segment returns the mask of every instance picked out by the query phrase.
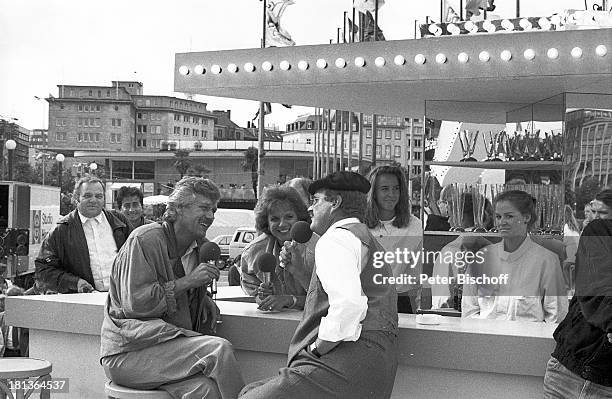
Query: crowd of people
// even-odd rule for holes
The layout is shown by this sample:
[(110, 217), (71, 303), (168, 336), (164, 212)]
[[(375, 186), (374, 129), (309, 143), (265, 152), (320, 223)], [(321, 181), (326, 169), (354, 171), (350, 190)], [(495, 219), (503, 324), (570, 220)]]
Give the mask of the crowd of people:
[[(424, 290), (417, 277), (423, 273), (423, 233), (421, 220), (411, 213), (409, 188), (402, 167), (384, 166), (373, 169), (367, 177), (351, 172), (335, 172), (319, 180), (297, 179), (266, 189), (254, 210), (258, 237), (246, 247), (237, 266), (243, 292), (255, 298), (260, 311), (303, 310), (303, 315), (288, 348), (288, 363), (277, 375), (245, 386), (231, 343), (215, 335), (220, 313), (207, 287), (221, 275), (217, 263), (203, 260), (207, 230), (213, 223), (221, 192), (212, 180), (187, 176), (175, 184), (168, 200), (163, 221), (153, 222), (144, 216), (142, 191), (123, 186), (117, 193), (118, 210), (105, 210), (104, 183), (96, 177), (84, 177), (76, 184), (73, 197), (76, 208), (60, 220), (44, 240), (36, 262), (36, 284), (27, 293), (14, 290), (8, 295), (108, 291), (101, 336), (100, 362), (109, 378), (118, 384), (139, 389), (163, 389), (176, 398), (310, 398), (314, 397), (389, 398), (397, 369), (398, 313), (414, 313), (420, 308)], [(537, 219), (535, 198), (521, 190), (502, 192), (491, 201), (464, 193), (465, 227), (473, 220), (473, 202), (482, 203), (485, 210), (484, 225), (497, 228), (502, 240), (494, 243), (476, 235), (461, 235), (440, 253), (481, 252), (483, 261), (464, 261), (461, 266), (437, 257), (433, 272), (445, 276), (507, 274), (507, 284), (453, 282), (432, 287), (433, 307), (453, 307), (459, 300), (462, 317), (560, 323), (553, 336), (558, 344), (547, 366), (544, 391), (546, 398), (578, 397), (580, 391), (589, 388), (603, 397), (612, 393), (612, 190), (602, 190), (588, 206), (593, 219), (584, 225), (573, 248), (556, 240), (542, 240), (528, 233)], [(24, 355), (15, 351), (14, 339), (28, 340), (3, 327), (2, 350), (11, 355)], [(306, 221), (313, 233), (309, 241), (300, 243), (292, 239), (292, 226)], [(576, 291), (568, 305), (569, 284), (562, 263), (570, 260)], [(262, 253), (272, 255), (274, 271), (261, 270)], [(408, 258), (388, 257), (380, 265), (375, 255), (394, 253), (400, 248)], [(449, 193), (442, 191), (437, 205), (448, 214)], [(390, 281), (404, 281), (397, 284), (375, 284), (376, 273)], [(569, 229), (579, 230), (579, 223), (567, 218)], [(426, 223), (443, 224), (445, 217), (431, 218)]]

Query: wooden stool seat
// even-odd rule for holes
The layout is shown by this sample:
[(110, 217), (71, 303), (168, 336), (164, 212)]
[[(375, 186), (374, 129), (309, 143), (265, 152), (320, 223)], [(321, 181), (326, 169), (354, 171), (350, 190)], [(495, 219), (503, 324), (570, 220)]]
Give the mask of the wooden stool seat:
[[(34, 377), (38, 377), (38, 381), (47, 381), (51, 379), (50, 374), (52, 370), (52, 364), (48, 361), (40, 359), (28, 358), (3, 358), (0, 362), (0, 398), (7, 396), (10, 398), (14, 397), (10, 390), (11, 384), (11, 380), (23, 381)], [(19, 398), (27, 398), (35, 391), (32, 389), (25, 393), (25, 389), (16, 389), (16, 396)], [(41, 389), (41, 398), (50, 398), (50, 391), (47, 389)]]
[(116, 384), (109, 380), (105, 385), (105, 392), (108, 398), (121, 399), (171, 399), (171, 396), (167, 392), (158, 390), (142, 390), (134, 389), (122, 386)]

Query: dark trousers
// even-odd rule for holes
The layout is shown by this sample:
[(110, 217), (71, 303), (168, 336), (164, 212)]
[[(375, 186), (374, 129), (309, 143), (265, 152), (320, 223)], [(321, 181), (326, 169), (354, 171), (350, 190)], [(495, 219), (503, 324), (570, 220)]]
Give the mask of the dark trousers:
[(240, 399), (325, 399), (329, 398), (364, 399), (385, 399), (391, 396), (397, 368), (397, 336), (392, 333), (380, 331), (362, 331), (360, 338), (354, 342), (343, 342), (319, 358), (306, 349), (301, 350), (288, 367), (280, 369), (277, 376), (247, 385), (240, 394)]

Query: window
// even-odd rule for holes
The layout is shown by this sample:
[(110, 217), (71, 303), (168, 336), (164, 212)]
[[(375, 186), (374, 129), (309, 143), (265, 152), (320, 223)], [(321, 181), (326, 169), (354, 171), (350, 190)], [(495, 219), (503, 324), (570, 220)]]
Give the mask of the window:
[(372, 154), (372, 146), (371, 144), (367, 144), (366, 147), (366, 154), (364, 155), (368, 156), (371, 156)]
[(88, 94), (90, 95), (88, 96), (92, 96), (93, 94), (93, 90), (90, 89)]
[(401, 157), (401, 147), (399, 146), (395, 146), (394, 149), (394, 155), (396, 158)]
[(90, 106), (89, 104), (85, 104), (84, 108), (84, 112), (90, 112)]
[(173, 129), (174, 129), (173, 131), (175, 135), (179, 135), (180, 133), (180, 127), (175, 126)]
[(56, 132), (56, 140), (59, 141), (66, 141), (66, 133), (64, 132)]
[(174, 120), (176, 121), (180, 121), (180, 115), (178, 114), (174, 114)]
[(184, 136), (188, 136), (190, 132), (190, 129), (188, 128), (183, 128), (183, 134)]
[(151, 126), (151, 133), (154, 134), (161, 134), (161, 126), (159, 125), (154, 125), (156, 126)]
[(306, 144), (312, 144), (312, 139), (311, 138), (307, 138), (306, 140)]
[(120, 110), (119, 109), (119, 108), (116, 104), (114, 107), (115, 112), (116, 111)]
[(413, 152), (414, 158), (416, 160), (421, 160), (421, 152)]
[(202, 132), (202, 136), (203, 138), (207, 138), (208, 131), (207, 130), (203, 130)]
[(189, 118), (191, 118), (187, 115), (184, 115), (183, 120), (185, 122), (189, 122)]
[(140, 133), (147, 133), (147, 125), (137, 125), (137, 132)]
[(142, 113), (138, 112), (137, 115), (137, 119), (144, 119), (142, 117)]
[(418, 118), (413, 118), (413, 123), (420, 123), (420, 119)]
[(83, 112), (83, 104), (79, 104), (78, 107), (78, 112)]
[(410, 160), (411, 156), (410, 151), (407, 151), (406, 154), (406, 159), (409, 160)]
[(422, 144), (421, 139), (414, 139), (413, 142), (413, 146), (416, 147), (421, 147)]
[(382, 152), (382, 147), (381, 145), (377, 145), (376, 148), (376, 156), (379, 157), (381, 156)]
[(192, 136), (197, 137), (198, 137), (199, 133), (199, 130), (197, 129), (192, 129)]
[(385, 138), (387, 139), (391, 139), (392, 137), (391, 130), (385, 130)]
[(65, 105), (64, 104), (60, 104), (60, 109), (63, 110), (65, 109)]
[(145, 102), (145, 106), (151, 106), (151, 101), (150, 99), (146, 99)]
[(382, 130), (378, 129), (377, 128), (377, 133), (376, 137), (378, 138), (382, 138)]
[(115, 127), (121, 127), (122, 121), (121, 119), (114, 119), (113, 117), (112, 122), (112, 126)]
[(107, 90), (106, 92), (106, 96), (109, 97), (110, 97), (111, 93), (110, 90)]
[(100, 97), (102, 96), (102, 94), (101, 90), (98, 90), (97, 92), (97, 96)]
[(121, 134), (119, 133), (111, 133), (110, 138), (110, 142), (113, 143), (121, 143)]
[(138, 139), (137, 142), (137, 147), (146, 147), (147, 145), (147, 140), (145, 139)]
[(395, 139), (397, 140), (401, 140), (401, 131), (399, 130), (395, 130)]
[(100, 127), (100, 118), (95, 118), (95, 122), (94, 126), (99, 127)]
[(77, 136), (77, 142), (81, 142), (83, 141), (83, 137), (81, 136), (84, 136), (80, 133), (78, 133)]
[(370, 129), (366, 129), (366, 138), (372, 138), (372, 130)]
[(70, 97), (74, 97), (74, 90), (72, 89), (70, 89)]
[(390, 157), (391, 159), (391, 147), (390, 145), (386, 145), (385, 148), (385, 158), (389, 159)]

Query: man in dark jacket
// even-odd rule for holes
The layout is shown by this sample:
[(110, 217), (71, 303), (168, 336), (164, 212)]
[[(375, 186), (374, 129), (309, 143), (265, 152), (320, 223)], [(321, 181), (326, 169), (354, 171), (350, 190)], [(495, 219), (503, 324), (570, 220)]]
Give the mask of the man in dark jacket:
[(47, 236), (42, 243), (39, 255), (35, 261), (37, 278), (46, 285), (48, 289), (63, 293), (90, 292), (94, 290), (107, 291), (112, 264), (119, 248), (123, 245), (132, 230), (124, 215), (109, 212), (104, 209), (105, 200), (103, 182), (96, 177), (88, 176), (77, 181), (73, 195), (73, 200), (78, 205), (76, 209), (58, 221), (57, 225)]
[(576, 259), (576, 292), (570, 303), (568, 314), (555, 331), (554, 335), (557, 345), (548, 363), (544, 381), (544, 399), (567, 398), (612, 398), (612, 343), (610, 339), (612, 331), (612, 219), (593, 221), (586, 226), (580, 238)]

